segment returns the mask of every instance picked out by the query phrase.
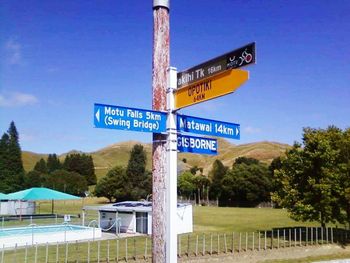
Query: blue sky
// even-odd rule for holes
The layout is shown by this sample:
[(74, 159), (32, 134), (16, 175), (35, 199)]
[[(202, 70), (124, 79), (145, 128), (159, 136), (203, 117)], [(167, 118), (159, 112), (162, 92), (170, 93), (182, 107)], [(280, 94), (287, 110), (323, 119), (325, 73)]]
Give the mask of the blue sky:
[[(152, 34), (153, 28), (152, 0), (98, 1), (13, 1), (2, 1), (0, 9), (0, 132), (6, 132), (12, 119), (18, 128), (22, 149), (42, 153), (62, 153), (74, 149), (90, 152), (120, 141), (131, 140), (151, 142), (151, 134), (113, 130), (97, 129), (93, 127), (93, 103), (99, 103), (147, 109), (151, 109)], [(241, 141), (231, 141), (238, 144), (267, 140), (291, 144), (295, 141), (300, 141), (303, 127), (325, 128), (332, 124), (344, 129), (350, 126), (350, 50), (350, 1), (298, 1), (222, 0), (218, 1), (200, 0), (170, 0), (171, 64), (180, 71), (254, 41), (257, 49), (257, 64), (246, 68), (250, 73), (250, 80), (233, 94), (181, 110), (183, 114), (241, 124)]]

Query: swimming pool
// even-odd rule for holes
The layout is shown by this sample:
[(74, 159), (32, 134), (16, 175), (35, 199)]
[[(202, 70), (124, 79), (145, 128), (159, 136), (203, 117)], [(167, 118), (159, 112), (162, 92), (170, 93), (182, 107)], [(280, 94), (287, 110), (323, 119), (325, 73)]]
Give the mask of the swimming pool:
[(5, 248), (17, 246), (23, 246), (28, 245), (41, 244), (72, 241), (81, 240), (86, 240), (90, 239), (101, 238), (102, 233), (100, 228), (88, 227), (76, 225), (65, 224), (63, 225), (58, 225), (42, 226), (32, 225), (25, 227), (8, 228), (0, 229), (0, 248), (6, 247)]

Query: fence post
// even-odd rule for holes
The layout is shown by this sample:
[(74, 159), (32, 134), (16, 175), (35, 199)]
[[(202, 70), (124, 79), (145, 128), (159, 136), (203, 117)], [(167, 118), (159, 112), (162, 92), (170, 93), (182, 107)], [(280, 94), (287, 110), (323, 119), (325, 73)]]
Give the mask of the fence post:
[(87, 256), (87, 262), (90, 263), (90, 240), (88, 241)]
[(318, 245), (318, 228), (317, 226), (315, 230), (316, 234), (315, 232), (316, 236), (316, 245)]
[(234, 232), (232, 232), (232, 238), (231, 242), (232, 240), (231, 245), (231, 253), (234, 253)]
[(272, 228), (271, 233), (271, 249), (273, 249), (273, 241), (274, 233), (272, 232), (274, 232)]
[(326, 227), (326, 243), (328, 244), (329, 243), (328, 234), (328, 227)]
[(1, 263), (4, 263), (4, 258), (5, 250), (5, 246), (3, 243), (3, 246), (1, 258)]
[(198, 235), (196, 235), (196, 241), (195, 254), (196, 258), (198, 255)]
[(321, 227), (321, 244), (325, 243), (323, 241), (324, 238), (323, 237), (323, 230), (324, 232), (322, 225)]
[(297, 245), (297, 241), (296, 232), (296, 228), (294, 228), (294, 247), (298, 246)]
[(119, 260), (119, 240), (117, 237), (116, 242), (116, 262), (120, 261)]
[(333, 231), (333, 227), (331, 227), (331, 242), (332, 244), (334, 240), (333, 237), (333, 233), (334, 235)]
[(291, 230), (289, 227), (289, 247), (291, 247)]
[(227, 253), (227, 245), (226, 238), (226, 234), (224, 234), (224, 241), (225, 253)]
[(127, 263), (128, 259), (128, 240), (129, 239), (125, 238), (125, 260)]
[(245, 241), (246, 245), (245, 243), (245, 251), (248, 251), (248, 234), (246, 231), (246, 235), (244, 236), (246, 236)]
[(46, 249), (45, 253), (46, 251), (45, 256), (45, 263), (49, 262), (48, 261), (48, 242), (46, 242)]
[(111, 241), (107, 240), (107, 262), (111, 261), (110, 260), (110, 242)]
[(189, 234), (188, 234), (187, 238), (188, 236), (187, 241), (187, 255), (189, 258), (190, 254), (190, 236)]
[(98, 249), (97, 254), (97, 262), (100, 263), (100, 240), (97, 241), (98, 248), (97, 251)]
[(34, 259), (35, 263), (37, 263), (37, 257), (38, 247), (36, 242), (35, 249), (35, 255)]
[(220, 250), (220, 236), (218, 233), (217, 240), (217, 253), (219, 256)]
[(280, 233), (279, 235), (280, 229), (278, 229), (277, 236), (277, 247), (279, 250), (280, 240)]
[(239, 236), (239, 250), (237, 251), (241, 252), (241, 240), (242, 236), (240, 231)]
[(299, 228), (299, 238), (300, 248), (302, 245), (302, 228)]
[(68, 261), (68, 243), (66, 240), (65, 246), (66, 244), (65, 249), (65, 262), (67, 263)]
[(205, 234), (203, 234), (203, 240), (202, 253), (203, 257), (205, 254)]
[(212, 255), (212, 234), (211, 232), (210, 239), (210, 255)]
[(255, 249), (254, 247), (255, 245), (255, 236), (253, 231), (252, 233), (252, 251), (256, 250)]
[(283, 248), (285, 248), (286, 239), (285, 234), (285, 227), (283, 230)]
[(147, 260), (147, 249), (148, 243), (147, 245), (148, 240), (146, 236), (145, 243), (145, 247), (144, 260)]
[(56, 246), (56, 263), (60, 262), (59, 261), (59, 244), (57, 241)]
[(134, 248), (133, 251), (134, 252), (133, 255), (134, 253), (133, 257), (136, 262), (136, 240), (134, 236), (133, 241)]
[(306, 227), (306, 247), (308, 244), (308, 227)]
[(259, 229), (258, 234), (258, 251), (260, 251), (261, 247), (261, 233)]
[(179, 239), (177, 240), (179, 240), (179, 244), (178, 248), (179, 252), (178, 250), (179, 256), (181, 258), (182, 251), (181, 250), (182, 246), (181, 242), (182, 244), (181, 239), (181, 235), (179, 235)]
[[(27, 263), (28, 251), (27, 243), (26, 241), (25, 250), (25, 261), (23, 262)], [(0, 262), (3, 263), (3, 261)]]
[(14, 255), (14, 262), (17, 262), (17, 243), (15, 244)]
[(264, 250), (267, 250), (267, 232), (265, 229), (264, 234)]
[(313, 227), (311, 227), (311, 239), (310, 242), (312, 246), (313, 244)]

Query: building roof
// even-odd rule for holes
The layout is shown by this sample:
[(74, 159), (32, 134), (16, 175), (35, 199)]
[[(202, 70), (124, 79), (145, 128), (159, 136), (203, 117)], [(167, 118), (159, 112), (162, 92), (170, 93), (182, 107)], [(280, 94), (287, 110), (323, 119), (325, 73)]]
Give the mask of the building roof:
[[(85, 206), (84, 209), (87, 210), (97, 210), (101, 211), (120, 212), (151, 212), (152, 210), (152, 202), (146, 201), (125, 201), (123, 202), (118, 202), (113, 204), (109, 204), (101, 206)], [(190, 205), (191, 204), (187, 204), (182, 203), (178, 204), (177, 203), (177, 208), (182, 207)]]

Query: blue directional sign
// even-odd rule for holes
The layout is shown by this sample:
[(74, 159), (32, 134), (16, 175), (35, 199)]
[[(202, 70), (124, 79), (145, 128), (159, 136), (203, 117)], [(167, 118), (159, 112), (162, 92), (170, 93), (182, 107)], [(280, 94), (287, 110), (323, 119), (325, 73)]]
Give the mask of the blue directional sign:
[(178, 135), (177, 142), (177, 149), (181, 152), (188, 152), (192, 153), (205, 154), (216, 155), (217, 153), (217, 140), (215, 139), (208, 138), (198, 137), (183, 135)]
[(147, 110), (117, 106), (98, 104), (94, 104), (94, 124), (96, 128), (118, 129), (123, 130), (137, 131), (144, 132), (161, 133), (166, 132), (166, 120), (167, 114), (162, 112)]
[(177, 115), (177, 130), (179, 131), (193, 133), (213, 136), (224, 137), (232, 139), (240, 139), (240, 125), (238, 124), (218, 121), (201, 118), (182, 115)]

